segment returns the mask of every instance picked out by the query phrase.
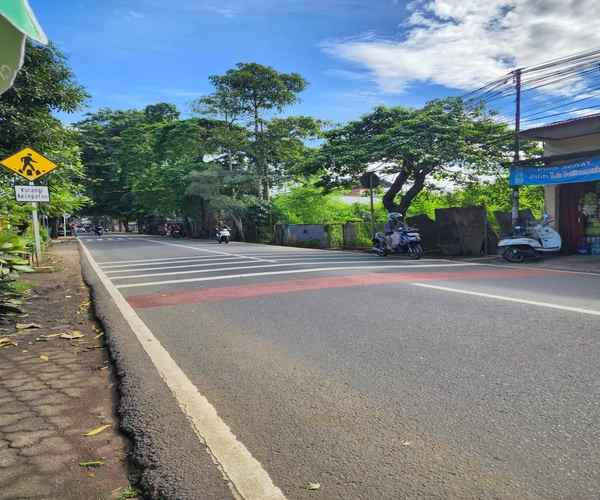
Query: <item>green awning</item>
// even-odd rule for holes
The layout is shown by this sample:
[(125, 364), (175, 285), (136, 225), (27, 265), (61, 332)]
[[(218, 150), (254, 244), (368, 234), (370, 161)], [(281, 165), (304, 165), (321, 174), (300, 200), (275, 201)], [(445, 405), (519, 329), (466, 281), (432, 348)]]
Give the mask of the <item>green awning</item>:
[(11, 87), (23, 63), (26, 39), (29, 38), (41, 44), (47, 44), (48, 40), (29, 5), (27, 0), (1, 0), (0, 5), (0, 95)]
[(0, 4), (0, 15), (10, 22), (16, 29), (29, 38), (44, 45), (48, 43), (48, 38), (39, 24), (27, 0), (3, 0)]

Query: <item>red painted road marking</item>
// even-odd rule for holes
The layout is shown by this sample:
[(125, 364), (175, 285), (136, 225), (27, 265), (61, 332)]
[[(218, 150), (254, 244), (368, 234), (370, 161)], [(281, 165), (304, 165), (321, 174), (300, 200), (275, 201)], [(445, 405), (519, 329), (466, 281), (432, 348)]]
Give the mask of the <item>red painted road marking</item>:
[(483, 270), (470, 272), (460, 271), (437, 273), (393, 273), (389, 274), (371, 273), (349, 276), (335, 276), (263, 283), (227, 287), (192, 289), (187, 289), (126, 297), (127, 301), (135, 308), (140, 309), (160, 307), (184, 304), (194, 304), (232, 300), (323, 289), (348, 288), (380, 285), (419, 281), (439, 281), (459, 279), (521, 277), (546, 275), (546, 272), (537, 270)]

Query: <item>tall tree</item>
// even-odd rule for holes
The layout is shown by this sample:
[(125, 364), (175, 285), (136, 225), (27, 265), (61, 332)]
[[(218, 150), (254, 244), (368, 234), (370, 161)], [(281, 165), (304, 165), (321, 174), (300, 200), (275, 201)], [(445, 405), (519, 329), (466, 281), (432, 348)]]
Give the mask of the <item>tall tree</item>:
[(268, 148), (265, 141), (266, 121), (266, 115), (273, 111), (281, 112), (284, 108), (297, 102), (299, 93), (306, 89), (307, 83), (302, 76), (296, 73), (281, 73), (271, 67), (253, 63), (239, 63), (235, 68), (228, 71), (223, 75), (212, 75), (210, 80), (215, 89), (214, 93), (200, 100), (200, 104), (206, 105), (208, 111), (217, 112), (230, 123), (240, 118), (246, 118), (253, 133), (253, 139), (252, 146), (249, 150), (255, 165), (257, 185), (261, 198), (265, 200), (269, 199), (272, 184), (270, 179)]
[(420, 109), (378, 107), (371, 113), (358, 120), (326, 133), (327, 139), (309, 173), (321, 170), (326, 184), (337, 184), (358, 179), (368, 168), (376, 167), (381, 174), (391, 178), (391, 184), (383, 198), (383, 204), (388, 211), (405, 214), (414, 198), (421, 192), (429, 181), (460, 183), (481, 175), (495, 173), (510, 154), (511, 134), (506, 125), (500, 123), (482, 109), (467, 110), (460, 99), (450, 98), (430, 102)]

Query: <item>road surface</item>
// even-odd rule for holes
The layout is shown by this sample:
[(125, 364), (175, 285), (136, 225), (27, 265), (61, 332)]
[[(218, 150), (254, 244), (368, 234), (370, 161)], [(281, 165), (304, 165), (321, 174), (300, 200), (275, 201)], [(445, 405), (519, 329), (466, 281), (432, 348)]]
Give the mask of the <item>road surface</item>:
[[(148, 352), (154, 363), (171, 362), (161, 375), (196, 431), (183, 447), (200, 445), (194, 440), (206, 431), (208, 444), (234, 489), (247, 498), (260, 498), (247, 476), (254, 473), (272, 483), (273, 498), (374, 499), (425, 498), (554, 498), (587, 499), (600, 496), (600, 276), (520, 267), (428, 259), (411, 261), (400, 258), (383, 259), (366, 254), (233, 243), (222, 247), (213, 242), (112, 235), (80, 238), (114, 292), (123, 296), (153, 337), (139, 341), (157, 344), (169, 354)], [(185, 399), (198, 397), (216, 411), (215, 419), (232, 433), (213, 442), (200, 406)], [(157, 391), (154, 414), (173, 407)], [(217, 498), (225, 493), (217, 488), (200, 494), (196, 498)], [(231, 436), (238, 440), (241, 450), (226, 447)], [(320, 483), (318, 492), (305, 490), (307, 483)]]

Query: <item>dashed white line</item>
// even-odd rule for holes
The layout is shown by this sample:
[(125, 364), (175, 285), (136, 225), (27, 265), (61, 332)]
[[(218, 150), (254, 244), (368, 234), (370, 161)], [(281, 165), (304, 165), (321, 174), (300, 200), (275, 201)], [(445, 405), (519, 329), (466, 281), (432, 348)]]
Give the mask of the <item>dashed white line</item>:
[(544, 302), (505, 296), (472, 291), (468, 290), (454, 288), (423, 283), (412, 283), (413, 285), (418, 287), (437, 290), (447, 292), (492, 299), (541, 307), (595, 316), (600, 316), (600, 310), (596, 310), (574, 307), (555, 304)]

